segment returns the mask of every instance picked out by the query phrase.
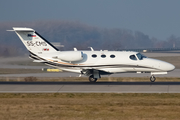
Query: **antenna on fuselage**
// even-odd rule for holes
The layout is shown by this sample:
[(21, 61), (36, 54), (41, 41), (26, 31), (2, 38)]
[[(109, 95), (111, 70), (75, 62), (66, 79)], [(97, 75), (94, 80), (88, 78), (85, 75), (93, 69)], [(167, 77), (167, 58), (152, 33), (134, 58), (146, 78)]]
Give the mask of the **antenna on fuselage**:
[(93, 51), (95, 50), (91, 47), (87, 47), (91, 49), (91, 51)]
[(78, 51), (77, 48), (74, 48), (74, 51)]

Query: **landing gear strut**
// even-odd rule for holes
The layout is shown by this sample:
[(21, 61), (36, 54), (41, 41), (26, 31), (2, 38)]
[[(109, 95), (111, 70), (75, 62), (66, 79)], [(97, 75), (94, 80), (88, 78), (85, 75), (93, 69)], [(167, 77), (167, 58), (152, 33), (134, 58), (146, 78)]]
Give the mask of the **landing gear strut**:
[(152, 82), (155, 82), (156, 78), (152, 75), (150, 78), (151, 83)]
[(92, 82), (94, 82), (94, 84), (97, 80), (97, 78), (94, 78), (94, 75), (90, 75), (89, 77), (89, 81)]

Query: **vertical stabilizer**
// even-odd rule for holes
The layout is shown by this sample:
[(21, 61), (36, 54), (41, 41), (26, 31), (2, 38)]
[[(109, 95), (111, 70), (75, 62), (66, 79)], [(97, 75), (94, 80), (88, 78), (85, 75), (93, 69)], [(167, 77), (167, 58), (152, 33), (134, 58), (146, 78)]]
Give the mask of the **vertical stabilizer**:
[(51, 44), (51, 43), (46, 40), (41, 36), (34, 30), (30, 28), (19, 28), (13, 27), (14, 30), (25, 46), (29, 51), (35, 54), (48, 53), (58, 51), (58, 49)]

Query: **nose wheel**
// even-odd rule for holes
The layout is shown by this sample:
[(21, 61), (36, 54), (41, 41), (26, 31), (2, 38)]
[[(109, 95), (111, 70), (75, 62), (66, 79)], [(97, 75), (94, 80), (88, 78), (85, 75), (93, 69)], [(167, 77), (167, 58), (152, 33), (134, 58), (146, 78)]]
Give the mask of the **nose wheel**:
[(152, 75), (150, 78), (151, 83), (152, 82), (155, 82), (156, 78)]
[(89, 77), (89, 81), (93, 83), (94, 81), (94, 84), (97, 80), (97, 78), (94, 78), (94, 75), (90, 75)]

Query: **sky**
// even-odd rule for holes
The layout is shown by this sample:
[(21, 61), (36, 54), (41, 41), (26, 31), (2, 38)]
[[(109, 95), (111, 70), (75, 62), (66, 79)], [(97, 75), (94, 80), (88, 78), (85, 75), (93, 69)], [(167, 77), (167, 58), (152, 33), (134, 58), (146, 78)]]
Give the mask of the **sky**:
[(29, 22), (41, 21), (62, 20), (75, 21), (92, 26), (97, 27), (104, 28), (108, 28), (112, 29), (113, 28), (128, 29), (134, 31), (138, 31), (142, 32), (147, 35), (151, 38), (154, 37), (160, 40), (165, 40), (172, 35), (175, 35), (176, 37), (180, 37), (180, 0), (0, 0), (0, 22), (22, 22), (31, 21)]

